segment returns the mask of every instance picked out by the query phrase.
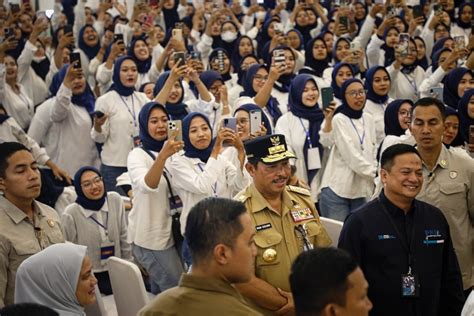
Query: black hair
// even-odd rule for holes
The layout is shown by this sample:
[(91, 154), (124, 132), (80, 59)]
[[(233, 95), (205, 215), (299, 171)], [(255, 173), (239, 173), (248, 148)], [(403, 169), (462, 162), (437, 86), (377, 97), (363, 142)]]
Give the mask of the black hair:
[(390, 170), (394, 164), (394, 159), (398, 156), (408, 153), (413, 153), (415, 154), (422, 159), (419, 153), (416, 148), (410, 145), (404, 144), (396, 144), (389, 147), (382, 153), (381, 160), (381, 168), (385, 170), (390, 171)]
[(0, 177), (5, 177), (5, 172), (8, 167), (8, 163), (7, 160), (14, 154), (19, 151), (24, 150), (28, 151), (29, 153), (29, 149), (22, 144), (17, 142), (5, 142), (0, 144)]
[(345, 306), (346, 302), (346, 292), (350, 285), (348, 281), (348, 276), (355, 271), (358, 265), (354, 259), (344, 250), (331, 247), (332, 248), (320, 248), (301, 253), (293, 263), (290, 276), (290, 283), (295, 305), (296, 313), (298, 316), (320, 315), (325, 306), (332, 303), (341, 306)]
[(413, 114), (416, 108), (419, 106), (425, 107), (430, 106), (436, 106), (439, 110), (442, 117), (443, 122), (444, 121), (446, 117), (446, 108), (444, 104), (439, 100), (436, 98), (429, 97), (425, 97), (416, 101), (413, 106), (411, 110), (411, 117), (413, 121)]
[(59, 316), (59, 314), (54, 310), (46, 306), (34, 303), (22, 303), (10, 305), (5, 307), (0, 310), (0, 316), (22, 316), (26, 315), (45, 316)]
[(189, 246), (194, 264), (198, 264), (210, 257), (215, 246), (221, 243), (230, 247), (234, 247), (234, 242), (244, 229), (238, 217), (246, 212), (246, 208), (244, 204), (240, 202), (223, 198), (210, 197), (202, 200), (192, 207), (188, 216), (186, 224), (185, 236)]

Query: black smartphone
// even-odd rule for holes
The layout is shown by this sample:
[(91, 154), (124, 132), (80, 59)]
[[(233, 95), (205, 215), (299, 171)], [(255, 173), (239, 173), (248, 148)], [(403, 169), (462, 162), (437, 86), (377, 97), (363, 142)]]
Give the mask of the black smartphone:
[(70, 55), (70, 64), (74, 64), (74, 68), (80, 68), (82, 67), (81, 62), (80, 53), (76, 52), (72, 52)]
[(20, 5), (16, 3), (10, 3), (10, 12), (13, 14), (19, 13), (20, 11)]
[(64, 29), (63, 34), (73, 33), (71, 32), (73, 32), (73, 28), (72, 25), (67, 25), (63, 27), (65, 28)]
[(339, 19), (339, 24), (344, 25), (347, 31), (348, 30), (350, 29), (349, 21), (347, 16), (340, 16)]
[(100, 119), (101, 118), (105, 115), (103, 112), (99, 111), (96, 111), (92, 113), (92, 115)]
[(115, 43), (122, 42), (123, 44), (124, 40), (123, 34), (114, 34), (114, 37), (113, 42)]
[(442, 13), (443, 9), (442, 5), (440, 4), (435, 4), (433, 7), (435, 15), (438, 15)]
[(424, 14), (423, 9), (421, 5), (416, 5), (412, 7), (413, 14), (413, 18), (424, 17)]
[(326, 110), (330, 105), (333, 100), (334, 97), (333, 90), (331, 87), (325, 87), (321, 89), (322, 99), (323, 110)]
[(7, 27), (5, 28), (4, 29), (4, 35), (5, 39), (7, 39), (15, 35), (14, 34), (13, 28)]
[(185, 52), (175, 52), (173, 55), (173, 59), (175, 64), (179, 63), (179, 66), (183, 66), (185, 64), (186, 60), (186, 56)]

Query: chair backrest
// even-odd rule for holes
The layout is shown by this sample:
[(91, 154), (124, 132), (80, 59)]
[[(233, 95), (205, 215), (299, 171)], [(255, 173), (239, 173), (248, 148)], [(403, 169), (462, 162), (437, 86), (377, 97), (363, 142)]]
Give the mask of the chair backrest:
[(108, 264), (109, 274), (117, 310), (119, 316), (125, 316), (136, 315), (140, 309), (146, 305), (149, 300), (141, 274), (139, 268), (134, 263), (115, 257), (110, 257), (108, 260)]
[(330, 237), (332, 241), (331, 247), (337, 247), (338, 242), (340, 234), (341, 231), (343, 226), (343, 222), (336, 220), (328, 218), (322, 217), (320, 217), (321, 222), (325, 228)]

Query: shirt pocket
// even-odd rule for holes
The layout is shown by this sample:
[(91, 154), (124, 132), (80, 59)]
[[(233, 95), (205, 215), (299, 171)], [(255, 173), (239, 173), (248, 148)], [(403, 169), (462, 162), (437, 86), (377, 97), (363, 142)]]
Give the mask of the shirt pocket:
[(447, 195), (462, 194), (465, 192), (465, 185), (462, 183), (440, 183), (440, 190), (443, 194)]
[[(255, 243), (257, 246), (258, 250), (256, 262), (257, 266), (264, 266), (275, 265), (280, 263), (281, 247), (279, 247), (283, 238), (281, 234), (277, 231), (273, 229), (257, 233), (254, 239)], [(276, 258), (273, 260), (264, 259), (264, 255), (266, 256), (270, 256), (274, 250), (276, 254)]]
[(64, 239), (61, 231), (57, 226), (53, 229), (45, 231), (45, 233), (50, 244), (63, 243), (64, 241)]
[(332, 241), (327, 232), (320, 221), (318, 220), (311, 220), (307, 222), (303, 225), (306, 225), (306, 229), (308, 237), (315, 247), (329, 247), (332, 243)]
[(30, 256), (40, 251), (41, 250), (36, 240), (24, 240), (24, 241), (12, 243), (13, 246), (18, 256)]
[(449, 210), (453, 212), (457, 212), (466, 208), (466, 191), (464, 183), (440, 183), (440, 187), (439, 189), (442, 195), (440, 198), (441, 205), (439, 207), (444, 210)]

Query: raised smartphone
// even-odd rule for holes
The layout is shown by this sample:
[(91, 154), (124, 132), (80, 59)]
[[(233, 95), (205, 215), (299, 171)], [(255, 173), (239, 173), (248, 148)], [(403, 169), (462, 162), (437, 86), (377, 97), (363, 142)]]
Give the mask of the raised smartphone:
[(170, 138), (172, 133), (174, 133), (177, 131), (175, 138), (176, 141), (181, 141), (183, 140), (182, 133), (182, 124), (180, 120), (170, 120), (172, 121), (168, 121), (168, 138)]
[(334, 98), (333, 89), (330, 87), (325, 87), (321, 89), (321, 94), (322, 100), (323, 110), (326, 110), (330, 105)]
[(249, 112), (250, 122), (250, 133), (254, 135), (260, 131), (261, 129), (262, 116), (262, 112), (258, 110), (252, 110)]

